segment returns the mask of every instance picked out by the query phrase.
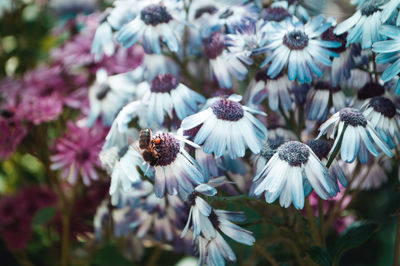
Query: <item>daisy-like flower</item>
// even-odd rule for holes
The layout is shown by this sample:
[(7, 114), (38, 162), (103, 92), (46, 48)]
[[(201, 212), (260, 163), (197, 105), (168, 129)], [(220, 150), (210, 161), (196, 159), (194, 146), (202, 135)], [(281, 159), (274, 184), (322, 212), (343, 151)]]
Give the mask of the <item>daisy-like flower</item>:
[(267, 71), (263, 69), (258, 71), (253, 82), (250, 85), (250, 100), (251, 104), (258, 105), (266, 98), (268, 98), (268, 103), (270, 108), (274, 111), (278, 111), (279, 105), (286, 111), (291, 110), (292, 100), (290, 93), (290, 89), (295, 85), (294, 82), (289, 80), (287, 75), (280, 74), (274, 78), (272, 78), (267, 75)]
[(183, 130), (189, 130), (196, 127), (201, 126), (194, 138), (195, 144), (203, 145), (203, 149), (206, 153), (210, 153), (214, 152), (217, 157), (221, 157), (227, 151), (231, 158), (242, 157), (245, 155), (245, 149), (247, 145), (253, 153), (259, 153), (262, 147), (262, 140), (266, 140), (266, 128), (260, 121), (253, 116), (253, 114), (259, 114), (266, 115), (266, 114), (240, 104), (241, 96), (236, 95), (232, 95), (228, 98), (215, 98), (212, 104), (206, 109), (198, 113), (188, 117), (183, 120), (181, 126)]
[(68, 131), (60, 138), (56, 140), (52, 148), (53, 154), (51, 157), (51, 169), (54, 170), (62, 169), (61, 177), (68, 180), (71, 184), (75, 184), (79, 174), (80, 174), (85, 185), (90, 185), (92, 180), (98, 180), (98, 175), (95, 168), (101, 166), (98, 156), (99, 155), (104, 138), (103, 128), (99, 126), (91, 127), (93, 128), (80, 127), (69, 120), (68, 125)]
[(385, 87), (378, 83), (374, 82), (367, 82), (366, 84), (357, 91), (357, 94), (353, 99), (350, 104), (353, 107), (358, 109), (365, 104), (367, 100), (374, 97), (381, 96), (385, 93)]
[(381, 18), (382, 12), (381, 6), (385, 0), (367, 0), (362, 4), (361, 4), (355, 13), (351, 17), (346, 20), (342, 22), (335, 28), (334, 33), (338, 35), (348, 32), (347, 39), (348, 44), (356, 43), (361, 43), (361, 48), (366, 49), (371, 48), (372, 44), (385, 38), (381, 33), (380, 28), (382, 24)]
[[(308, 140), (306, 143), (313, 151), (321, 161), (324, 165), (326, 165), (329, 158), (330, 148), (330, 146), (328, 142), (324, 140), (318, 139), (314, 139), (312, 140)], [(348, 183), (347, 179), (341, 167), (336, 159), (333, 159), (333, 160), (329, 168), (329, 172), (333, 178), (337, 179), (343, 187), (347, 187)]]
[(292, 16), (287, 9), (281, 6), (272, 6), (268, 8), (263, 10), (262, 17), (263, 17), (265, 21), (271, 21), (280, 22), (291, 18)]
[(218, 81), (219, 85), (223, 88), (232, 88), (232, 80), (231, 75), (235, 76), (239, 80), (243, 80), (246, 76), (248, 72), (247, 68), (240, 59), (241, 54), (232, 54), (225, 50), (225, 36), (219, 32), (215, 32), (209, 37), (204, 41), (204, 51), (207, 58), (209, 59), (210, 69), (213, 74)]
[[(259, 196), (265, 192), (265, 198), (268, 203), (272, 203), (280, 196), (280, 206), (287, 208), (293, 202), (296, 209), (303, 209), (305, 193), (310, 185), (322, 199), (330, 198), (336, 195), (339, 190), (337, 182), (329, 173), (327, 168), (321, 162), (308, 145), (295, 141), (289, 141), (279, 147), (277, 151), (268, 162), (262, 171), (255, 176), (253, 182), (259, 182), (254, 191), (255, 196)], [(260, 183), (259, 179), (263, 180)]]
[(254, 22), (258, 15), (258, 9), (253, 3), (241, 4), (224, 3), (220, 6), (218, 10), (213, 17), (211, 24), (219, 26), (219, 27), (226, 26), (228, 33), (233, 33), (237, 27), (240, 27), (249, 22)]
[(399, 13), (400, 1), (398, 0), (390, 0), (385, 4), (381, 6), (382, 10), (382, 13), (381, 18), (382, 22), (386, 22), (390, 19), (395, 17), (397, 14), (396, 25), (399, 26), (400, 26), (400, 18)]
[(277, 77), (286, 65), (287, 67), (289, 80), (294, 80), (297, 78), (300, 83), (309, 82), (312, 80), (312, 74), (314, 73), (318, 76), (322, 75), (321, 69), (317, 66), (316, 62), (329, 66), (332, 64), (329, 57), (337, 57), (338, 55), (326, 48), (335, 48), (342, 45), (337, 42), (318, 40), (317, 38), (331, 26), (331, 22), (324, 22), (325, 18), (321, 15), (310, 20), (304, 25), (300, 22), (295, 22), (291, 20), (284, 21), (280, 23), (272, 22), (270, 23), (265, 35), (268, 42), (266, 49), (271, 52), (263, 62), (260, 67), (264, 67), (269, 63), (271, 63), (266, 74), (273, 78)]
[(136, 82), (142, 78), (143, 74), (142, 68), (138, 68), (131, 72), (112, 76), (108, 76), (107, 71), (103, 68), (96, 71), (96, 81), (93, 86), (89, 90), (90, 111), (88, 115), (87, 122), (88, 126), (92, 126), (96, 121), (99, 116), (101, 116), (104, 125), (111, 125), (114, 119), (122, 107), (132, 100), (134, 95), (134, 87), (136, 86)]
[(318, 81), (309, 91), (307, 95), (306, 109), (307, 115), (307, 119), (312, 121), (314, 120), (323, 121), (326, 119), (329, 109), (329, 102), (331, 101), (336, 112), (337, 111), (345, 107), (346, 102), (346, 98), (339, 85), (335, 87), (329, 82), (322, 81)]
[(303, 21), (309, 21), (310, 17), (310, 13), (312, 15), (320, 14), (325, 7), (325, 0), (285, 0), (281, 1), (276, 1), (270, 6), (273, 7), (280, 7), (286, 9), (291, 14), (297, 17)]
[[(388, 63), (392, 63), (384, 72), (381, 77), (381, 81), (387, 82), (391, 80), (397, 76), (400, 72), (400, 30), (396, 27), (391, 26), (385, 25), (380, 28), (380, 33), (392, 39), (388, 40), (374, 43), (373, 47), (373, 51), (377, 52), (378, 54), (376, 58), (376, 62), (384, 64)], [(400, 94), (400, 79), (399, 79), (396, 86), (395, 91), (396, 94)]]
[(357, 156), (362, 163), (368, 162), (368, 151), (376, 157), (380, 154), (374, 144), (375, 143), (387, 156), (391, 157), (392, 153), (390, 150), (378, 135), (370, 121), (369, 122), (359, 110), (352, 108), (344, 108), (333, 115), (325, 122), (320, 126), (319, 130), (320, 132), (317, 138), (319, 138), (323, 135), (326, 134), (328, 138), (334, 138), (337, 130), (336, 138), (331, 150), (332, 153), (339, 144), (339, 141), (342, 137), (342, 142), (340, 148), (342, 160), (349, 163), (353, 162)]
[(382, 139), (387, 143), (389, 147), (393, 149), (396, 145), (394, 139), (396, 135), (400, 142), (399, 121), (399, 114), (394, 103), (390, 99), (380, 96), (371, 98), (368, 103), (363, 106), (363, 114), (365, 118), (369, 120), (374, 128)]
[(330, 48), (330, 50), (340, 55), (332, 59), (331, 74), (331, 82), (334, 87), (338, 86), (340, 81), (341, 82), (346, 79), (349, 79), (351, 75), (351, 71), (356, 65), (354, 57), (361, 55), (361, 49), (359, 44), (354, 44), (349, 47), (346, 46), (347, 42), (346, 40), (348, 33), (346, 32), (340, 35), (336, 35), (334, 32), (334, 27), (331, 27), (321, 35), (321, 39), (327, 41), (333, 41), (341, 43), (341, 46), (334, 48)]
[(103, 54), (108, 55), (106, 56), (111, 56), (114, 54), (115, 50), (115, 45), (113, 39), (112, 27), (111, 26), (106, 19), (108, 15), (109, 14), (105, 13), (104, 18), (99, 20), (99, 25), (96, 30), (92, 44), (91, 48), (91, 52), (94, 56), (94, 61), (99, 61), (103, 58)]
[(153, 135), (151, 141), (154, 145), (154, 151), (150, 152), (146, 151), (142, 154), (143, 158), (149, 165), (154, 167), (155, 171), (155, 193), (157, 197), (163, 197), (166, 191), (171, 195), (176, 195), (181, 188), (185, 191), (193, 191), (193, 184), (199, 184), (204, 182), (204, 178), (201, 172), (201, 168), (198, 164), (184, 148), (184, 143), (196, 148), (199, 148), (199, 146), (181, 136), (170, 133), (164, 133), (160, 132)]
[(122, 26), (117, 35), (117, 41), (121, 43), (126, 48), (130, 47), (140, 40), (144, 49), (148, 53), (152, 53), (161, 54), (161, 50), (160, 37), (164, 41), (168, 48), (173, 52), (177, 52), (180, 45), (180, 37), (181, 31), (177, 21), (180, 20), (182, 10), (179, 7), (177, 1), (166, 1), (152, 0), (150, 1), (141, 1), (137, 3), (138, 14), (132, 21)]
[(150, 126), (155, 121), (160, 125), (162, 125), (166, 114), (171, 118), (173, 118), (173, 111), (180, 120), (181, 120), (190, 115), (195, 113), (198, 109), (198, 105), (205, 103), (205, 98), (201, 95), (179, 82), (175, 76), (171, 74), (161, 74), (154, 77), (151, 82), (143, 82), (138, 85), (137, 90), (140, 91), (143, 96), (141, 101), (148, 103), (147, 122)]

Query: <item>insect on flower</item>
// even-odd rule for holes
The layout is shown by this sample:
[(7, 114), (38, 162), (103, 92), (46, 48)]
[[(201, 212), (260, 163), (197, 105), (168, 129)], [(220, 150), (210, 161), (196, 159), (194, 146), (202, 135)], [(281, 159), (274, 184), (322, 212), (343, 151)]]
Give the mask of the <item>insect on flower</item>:
[(161, 139), (159, 138), (152, 139), (152, 133), (151, 129), (147, 128), (148, 129), (141, 130), (139, 134), (139, 147), (142, 151), (143, 149), (142, 155), (145, 161), (149, 162), (149, 164), (153, 166), (156, 164), (157, 160), (160, 156), (157, 151), (155, 146), (161, 143)]

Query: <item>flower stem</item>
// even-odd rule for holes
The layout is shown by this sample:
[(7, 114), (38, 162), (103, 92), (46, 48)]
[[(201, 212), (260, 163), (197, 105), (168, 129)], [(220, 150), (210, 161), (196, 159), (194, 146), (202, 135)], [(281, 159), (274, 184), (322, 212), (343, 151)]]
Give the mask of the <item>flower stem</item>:
[(263, 248), (256, 242), (255, 241), (254, 246), (258, 253), (264, 257), (272, 266), (279, 266), (279, 265), (275, 259)]
[(305, 202), (306, 211), (308, 216), (308, 220), (310, 225), (311, 234), (314, 241), (314, 242), (318, 243), (318, 233), (315, 222), (312, 208), (309, 201), (309, 197), (308, 197)]
[(394, 250), (394, 261), (393, 265), (396, 266), (400, 265), (399, 264), (400, 250), (400, 216), (399, 214), (398, 218), (396, 234)]
[(318, 198), (318, 204), (319, 222), (319, 229), (320, 233), (321, 241), (322, 246), (325, 247), (326, 245), (325, 241), (324, 226), (324, 219), (323, 204), (323, 200), (320, 198)]

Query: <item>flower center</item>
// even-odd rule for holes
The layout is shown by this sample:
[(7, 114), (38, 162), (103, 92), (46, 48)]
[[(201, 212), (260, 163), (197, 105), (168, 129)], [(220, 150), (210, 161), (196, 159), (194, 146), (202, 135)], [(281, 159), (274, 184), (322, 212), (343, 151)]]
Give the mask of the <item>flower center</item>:
[(345, 51), (346, 51), (347, 36), (348, 34), (346, 31), (345, 33), (340, 35), (336, 35), (334, 32), (334, 27), (330, 27), (329, 29), (324, 32), (321, 36), (321, 39), (326, 41), (339, 42), (341, 43), (341, 46), (336, 48), (329, 48), (330, 50), (335, 52), (337, 53), (341, 53)]
[(357, 92), (357, 95), (358, 99), (363, 100), (377, 96), (383, 95), (385, 91), (385, 88), (381, 85), (378, 83), (372, 82), (370, 82), (366, 84)]
[[(152, 139), (155, 142), (154, 146), (156, 147), (154, 148), (157, 153), (158, 158), (154, 161), (154, 166), (166, 166), (172, 163), (176, 158), (180, 150), (180, 145), (178, 141), (172, 134), (168, 133), (160, 133), (155, 135)], [(160, 141), (157, 140), (159, 139)]]
[(260, 155), (263, 157), (268, 161), (270, 160), (275, 153), (275, 152), (271, 146), (270, 146), (268, 142), (264, 143), (261, 150)]
[(147, 25), (150, 25), (155, 26), (162, 23), (168, 23), (172, 18), (172, 17), (167, 10), (166, 7), (158, 4), (151, 4), (153, 5), (146, 6), (140, 13), (142, 21)]
[(212, 110), (213, 112), (217, 117), (219, 119), (231, 121), (237, 121), (241, 119), (244, 115), (244, 111), (241, 105), (241, 104), (238, 103), (225, 98), (219, 100), (211, 105)]
[(396, 114), (396, 108), (394, 104), (390, 99), (383, 97), (379, 97), (381, 96), (377, 97), (373, 97), (370, 101), (369, 103), (371, 107), (372, 106), (375, 111), (380, 113), (385, 116), (389, 118), (393, 118)]
[(304, 48), (308, 45), (309, 38), (308, 37), (303, 31), (296, 30), (286, 34), (284, 37), (283, 42), (289, 49), (294, 50), (300, 50)]
[(265, 14), (264, 19), (268, 21), (273, 21), (280, 22), (286, 19), (291, 17), (291, 14), (285, 9), (281, 7), (270, 7), (265, 10)]
[(341, 87), (339, 85), (335, 87), (332, 87), (332, 84), (329, 82), (322, 81), (318, 81), (314, 86), (315, 90), (328, 90), (333, 93), (340, 91), (341, 91)]
[(102, 84), (99, 91), (97, 92), (96, 97), (99, 101), (103, 100), (107, 95), (110, 90), (110, 87), (108, 85)]
[(155, 77), (151, 82), (151, 91), (155, 93), (167, 93), (174, 89), (178, 86), (178, 82), (174, 75), (170, 74), (160, 74)]
[(320, 139), (314, 139), (312, 140), (308, 140), (306, 144), (308, 145), (317, 156), (320, 160), (324, 158), (327, 158), (330, 150), (330, 146), (328, 142), (324, 140)]
[(216, 32), (204, 41), (204, 48), (206, 56), (210, 59), (214, 59), (220, 55), (223, 51), (225, 47), (225, 42), (224, 37), (221, 33), (217, 32)]
[(282, 70), (276, 77), (272, 78), (267, 74), (267, 69), (262, 69), (258, 71), (255, 76), (255, 79), (257, 82), (261, 80), (262, 81), (267, 82), (267, 80), (276, 80), (282, 77), (283, 73)]
[(340, 110), (339, 114), (340, 120), (344, 122), (346, 125), (350, 125), (354, 127), (360, 126), (364, 127), (367, 125), (367, 121), (360, 111), (354, 108), (351, 108), (347, 107)]
[(82, 149), (81, 151), (77, 152), (76, 157), (75, 155), (76, 160), (80, 162), (84, 162), (88, 160), (90, 157), (90, 152), (86, 149)]
[(14, 116), (14, 112), (10, 110), (8, 110), (4, 109), (6, 110), (1, 110), (0, 112), (0, 116), (7, 119), (12, 118)]
[(289, 141), (289, 142), (282, 144), (278, 149), (278, 155), (280, 159), (286, 161), (291, 166), (300, 166), (308, 161), (308, 160), (310, 154), (309, 149), (305, 144), (295, 141)]
[(215, 6), (209, 5), (202, 7), (196, 10), (195, 16), (195, 20), (196, 19), (200, 18), (203, 14), (207, 13), (211, 15), (217, 12), (218, 10)]
[(370, 16), (374, 14), (376, 12), (381, 10), (379, 6), (383, 3), (381, 2), (383, 1), (371, 0), (364, 3), (361, 8), (361, 14), (364, 16)]

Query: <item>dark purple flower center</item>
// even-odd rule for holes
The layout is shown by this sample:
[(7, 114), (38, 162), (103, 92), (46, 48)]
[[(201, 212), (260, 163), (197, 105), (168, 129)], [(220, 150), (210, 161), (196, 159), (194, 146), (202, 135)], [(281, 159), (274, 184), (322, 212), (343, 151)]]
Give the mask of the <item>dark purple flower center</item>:
[(151, 82), (151, 91), (155, 93), (162, 93), (169, 92), (177, 87), (179, 83), (178, 82), (174, 75), (170, 74), (161, 74), (154, 77), (154, 78)]
[(341, 46), (336, 48), (329, 48), (330, 50), (335, 52), (337, 53), (341, 53), (345, 51), (346, 51), (347, 36), (348, 34), (346, 31), (345, 33), (340, 35), (336, 35), (334, 32), (334, 27), (330, 27), (329, 29), (324, 32), (321, 36), (321, 39), (326, 41), (339, 42), (341, 43)]
[(142, 20), (146, 25), (150, 25), (155, 26), (162, 23), (167, 23), (173, 18), (167, 10), (166, 7), (159, 4), (153, 4), (148, 6), (147, 6), (142, 10), (140, 15)]
[(5, 118), (8, 119), (13, 117), (14, 116), (14, 112), (10, 110), (8, 110), (4, 109), (6, 110), (1, 110), (0, 112), (0, 116)]
[(196, 205), (195, 204), (195, 201), (197, 197), (200, 194), (196, 191), (193, 191), (190, 195), (189, 193), (188, 199), (188, 203), (192, 206)]
[(380, 5), (381, 5), (383, 1), (372, 0), (368, 1), (368, 0), (362, 5), (361, 10), (361, 14), (364, 16), (370, 16), (374, 14), (376, 12), (381, 10)]
[(225, 47), (225, 42), (224, 35), (218, 32), (216, 32), (204, 41), (204, 48), (206, 56), (210, 59), (214, 59), (220, 55), (223, 51)]
[(315, 90), (328, 90), (333, 93), (340, 91), (341, 91), (341, 87), (339, 85), (335, 87), (332, 87), (332, 84), (329, 82), (322, 81), (318, 81), (315, 85)]
[(159, 133), (161, 134), (157, 134), (153, 137), (153, 141), (154, 140), (160, 139), (159, 144), (155, 143), (155, 149), (158, 154), (158, 157), (154, 165), (157, 166), (166, 166), (172, 163), (176, 158), (180, 150), (180, 145), (178, 141), (172, 134), (168, 133)]
[(307, 34), (306, 34), (302, 31), (296, 30), (286, 34), (284, 37), (283, 42), (289, 49), (294, 50), (300, 50), (306, 47), (308, 44), (309, 39)]
[(75, 157), (77, 161), (81, 162), (82, 163), (88, 160), (89, 160), (90, 156), (90, 151), (84, 148), (84, 149), (81, 150), (77, 152)]
[(308, 140), (306, 144), (308, 145), (317, 156), (320, 160), (324, 158), (327, 158), (330, 150), (330, 146), (328, 142), (324, 140), (320, 139), (314, 139), (312, 140)]
[(367, 121), (360, 111), (354, 108), (350, 108), (346, 107), (348, 108), (343, 108), (339, 113), (340, 120), (344, 122), (347, 126), (348, 125), (355, 127), (360, 126), (364, 127), (367, 125)]
[(385, 116), (389, 118), (393, 118), (396, 114), (396, 108), (393, 102), (389, 99), (384, 97), (378, 96), (379, 97), (374, 97), (369, 101), (370, 106), (372, 106), (375, 111), (380, 113)]
[(300, 142), (294, 141), (290, 141), (281, 145), (278, 149), (278, 155), (280, 159), (285, 161), (291, 166), (300, 166), (308, 161), (308, 159), (310, 154), (309, 149), (306, 145)]
[(104, 84), (102, 84), (99, 90), (96, 95), (96, 98), (100, 101), (104, 99), (107, 95), (110, 90), (110, 87), (108, 85)]
[(276, 77), (272, 78), (267, 74), (267, 69), (262, 69), (258, 71), (255, 76), (255, 79), (257, 82), (261, 80), (262, 81), (266, 82), (268, 80), (276, 80), (282, 77), (283, 73), (283, 71), (280, 72)]
[(383, 95), (385, 91), (385, 88), (381, 85), (378, 83), (373, 82), (369, 82), (363, 86), (357, 93), (357, 95), (358, 99), (363, 100), (368, 99), (374, 97)]
[(265, 11), (264, 19), (268, 21), (273, 21), (280, 22), (286, 19), (291, 17), (291, 14), (285, 9), (281, 7), (269, 7), (271, 8), (267, 8)]
[(264, 157), (267, 160), (265, 161), (269, 161), (275, 153), (274, 149), (270, 146), (268, 142), (264, 143), (260, 153), (260, 156)]
[(244, 111), (240, 103), (224, 98), (219, 100), (211, 105), (211, 108), (213, 112), (217, 117), (219, 119), (231, 121), (237, 121), (241, 119), (244, 115)]
[(211, 14), (211, 15), (217, 12), (218, 10), (215, 6), (211, 5), (207, 5), (207, 6), (202, 7), (196, 10), (195, 17), (195, 19), (197, 19), (201, 17), (202, 15), (208, 13), (206, 14)]

